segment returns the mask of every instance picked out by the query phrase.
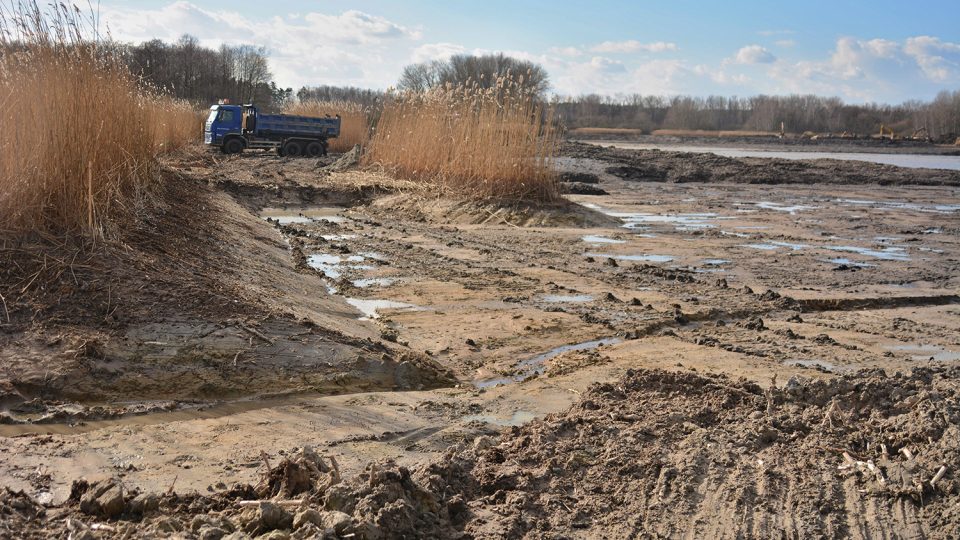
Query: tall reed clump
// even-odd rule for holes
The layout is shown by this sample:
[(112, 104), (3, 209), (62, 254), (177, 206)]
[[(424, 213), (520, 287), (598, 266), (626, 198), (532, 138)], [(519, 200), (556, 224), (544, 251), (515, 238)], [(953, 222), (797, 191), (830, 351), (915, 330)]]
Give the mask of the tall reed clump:
[(285, 113), (289, 114), (314, 117), (334, 116), (339, 115), (341, 119), (341, 131), (339, 137), (329, 140), (329, 150), (335, 152), (346, 152), (358, 144), (362, 146), (366, 144), (369, 132), (371, 113), (369, 109), (357, 103), (345, 101), (327, 101), (311, 100), (296, 103), (286, 108)]
[(497, 199), (548, 202), (558, 199), (559, 193), (552, 163), (559, 146), (560, 134), (553, 120), (552, 110), (546, 109), (537, 96), (523, 89), (522, 79), (508, 76), (499, 79), (493, 88), (482, 89), (476, 84), (438, 87), (425, 93), (404, 93), (387, 100), (364, 158), (366, 164), (378, 164), (399, 177), (426, 182), (446, 189), (452, 196), (477, 199)]
[(145, 87), (128, 69), (110, 44), (91, 39), (92, 25), (71, 8), (55, 4), (45, 13), (31, 1), (0, 8), (0, 233), (80, 234), (94, 238), (102, 237), (110, 217), (117, 212), (134, 210), (156, 178), (156, 156), (198, 139), (201, 125), (197, 115), (188, 105), (163, 96)]

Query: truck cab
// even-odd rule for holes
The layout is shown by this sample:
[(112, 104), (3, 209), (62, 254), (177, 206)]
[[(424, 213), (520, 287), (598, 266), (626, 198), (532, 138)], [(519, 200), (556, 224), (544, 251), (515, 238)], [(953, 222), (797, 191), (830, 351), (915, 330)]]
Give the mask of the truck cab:
[(242, 135), (242, 126), (244, 114), (244, 108), (237, 105), (213, 105), (210, 110), (205, 126), (204, 143), (209, 145), (222, 146), (225, 137), (229, 134), (233, 134)]

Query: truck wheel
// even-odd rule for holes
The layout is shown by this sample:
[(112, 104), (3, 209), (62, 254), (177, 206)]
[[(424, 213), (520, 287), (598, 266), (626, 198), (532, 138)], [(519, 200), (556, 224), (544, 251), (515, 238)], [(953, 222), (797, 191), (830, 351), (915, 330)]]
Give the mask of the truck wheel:
[(306, 155), (309, 157), (319, 157), (324, 155), (325, 153), (323, 144), (317, 141), (315, 141), (308, 144), (306, 148)]
[(285, 156), (292, 157), (300, 157), (303, 153), (303, 149), (299, 142), (295, 141), (289, 141), (283, 145), (283, 151)]
[(226, 154), (237, 154), (242, 153), (244, 149), (244, 145), (242, 141), (238, 139), (234, 138), (225, 142), (223, 148), (223, 152)]

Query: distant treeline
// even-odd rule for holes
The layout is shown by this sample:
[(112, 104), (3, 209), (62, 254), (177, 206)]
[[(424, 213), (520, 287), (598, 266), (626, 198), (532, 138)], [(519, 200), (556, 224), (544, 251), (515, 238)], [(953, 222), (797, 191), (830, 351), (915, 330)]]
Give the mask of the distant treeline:
[[(668, 97), (645, 95), (610, 97), (595, 95), (552, 98), (559, 120), (567, 127), (629, 128), (649, 132), (660, 129), (733, 131), (738, 130), (779, 132), (782, 124), (787, 132), (876, 134), (882, 125), (893, 129), (898, 135), (907, 136), (924, 127), (933, 139), (952, 142), (960, 132), (960, 91), (943, 91), (931, 102), (912, 101), (897, 105), (870, 104), (856, 105), (844, 103), (840, 98), (809, 95), (736, 97)], [(293, 90), (277, 87), (269, 70), (266, 49), (249, 45), (225, 46), (215, 49), (201, 46), (196, 38), (185, 34), (175, 44), (154, 40), (135, 45), (119, 45), (131, 70), (151, 84), (177, 97), (203, 106), (225, 98), (237, 103), (253, 102), (269, 110), (283, 109), (293, 101), (354, 102), (371, 109), (378, 108), (385, 94), (379, 90), (324, 85)], [(414, 89), (426, 84), (493, 82), (501, 72), (521, 73), (538, 89), (546, 88), (550, 81), (547, 73), (538, 65), (521, 62), (502, 55), (471, 57), (460, 55), (447, 61), (407, 66), (398, 84), (401, 88)]]
[(843, 133), (869, 134), (878, 133), (881, 125), (891, 128), (899, 135), (909, 136), (924, 126), (932, 138), (952, 141), (960, 132), (960, 91), (943, 91), (931, 102), (913, 101), (898, 105), (865, 104), (861, 105), (845, 104), (840, 98), (809, 95), (777, 96), (758, 96), (746, 98), (712, 96), (704, 98), (683, 96), (669, 97), (633, 95), (615, 98), (593, 95), (570, 98), (555, 98), (558, 116), (567, 127), (633, 128), (648, 132), (661, 129), (702, 130), (719, 130), (780, 131), (782, 122), (787, 132)]
[(384, 96), (383, 91), (347, 86), (336, 86), (323, 85), (314, 87), (302, 87), (296, 94), (297, 99), (301, 102), (314, 101), (334, 103), (341, 102), (357, 103), (365, 108), (374, 108), (379, 106)]
[(268, 55), (264, 48), (247, 45), (233, 46), (222, 45), (218, 50), (201, 46), (196, 38), (187, 35), (170, 45), (160, 40), (152, 40), (136, 45), (119, 45), (125, 60), (133, 73), (155, 87), (176, 97), (202, 105), (214, 103), (221, 99), (228, 99), (235, 103), (256, 103), (270, 109), (276, 109), (292, 98), (292, 89), (277, 88), (268, 66)]

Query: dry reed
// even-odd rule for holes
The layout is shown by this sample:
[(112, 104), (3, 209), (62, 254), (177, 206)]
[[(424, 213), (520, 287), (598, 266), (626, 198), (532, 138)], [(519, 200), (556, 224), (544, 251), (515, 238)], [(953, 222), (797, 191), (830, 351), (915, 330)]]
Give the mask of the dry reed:
[(314, 117), (334, 116), (339, 115), (341, 119), (341, 131), (339, 137), (329, 140), (329, 151), (341, 153), (348, 151), (358, 144), (362, 146), (366, 144), (369, 132), (371, 111), (358, 103), (343, 101), (325, 101), (312, 100), (296, 103), (286, 108), (284, 112), (290, 114)]
[(364, 158), (364, 164), (378, 164), (397, 177), (428, 183), (442, 188), (455, 197), (477, 199), (500, 199), (549, 202), (559, 197), (556, 178), (551, 165), (560, 143), (560, 134), (553, 121), (551, 110), (545, 110), (540, 100), (522, 88), (522, 79), (507, 76), (498, 80), (495, 88), (481, 89), (475, 84), (456, 87), (439, 87), (424, 93), (404, 93), (387, 100)]
[(109, 219), (115, 212), (134, 209), (157, 177), (156, 156), (198, 139), (201, 125), (196, 112), (184, 103), (178, 102), (145, 88), (130, 72), (110, 45), (87, 37), (96, 29), (74, 9), (56, 3), (43, 13), (34, 1), (16, 3), (0, 12), (0, 231), (18, 234), (30, 233), (79, 234), (94, 238), (102, 237)]

